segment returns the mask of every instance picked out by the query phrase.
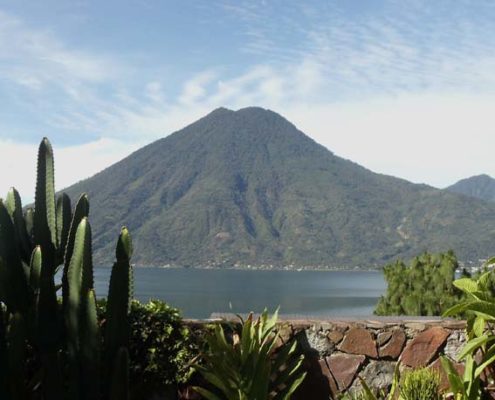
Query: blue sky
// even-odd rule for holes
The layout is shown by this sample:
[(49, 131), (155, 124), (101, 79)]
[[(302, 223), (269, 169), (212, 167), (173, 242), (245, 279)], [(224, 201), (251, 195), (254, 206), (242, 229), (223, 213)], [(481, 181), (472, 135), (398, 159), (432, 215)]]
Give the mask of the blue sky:
[(50, 138), (56, 151), (57, 186), (61, 188), (101, 170), (141, 146), (177, 130), (219, 106), (235, 109), (256, 104), (279, 112), (320, 143), (336, 153), (376, 171), (442, 187), (468, 176), (481, 173), (495, 174), (492, 152), (495, 147), (495, 2), (487, 0), (377, 0), (293, 1), (245, 0), (176, 1), (132, 0), (110, 1), (0, 0), (0, 169), (0, 193), (15, 184), (29, 200), (34, 190), (34, 161), (37, 144), (44, 135)]

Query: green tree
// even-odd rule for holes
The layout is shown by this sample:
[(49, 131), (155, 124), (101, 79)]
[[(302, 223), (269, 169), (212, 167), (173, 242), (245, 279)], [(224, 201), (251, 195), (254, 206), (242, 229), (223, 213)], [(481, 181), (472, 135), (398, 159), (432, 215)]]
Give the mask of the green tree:
[(456, 270), (459, 266), (457, 259), (453, 251), (448, 251), (447, 253), (431, 254), (426, 252), (415, 258), (407, 266), (401, 259), (384, 267), (384, 274), (388, 285), (386, 294), (379, 301), (375, 310), (376, 315), (440, 315), (446, 310), (454, 305), (463, 298), (463, 293), (453, 285)]

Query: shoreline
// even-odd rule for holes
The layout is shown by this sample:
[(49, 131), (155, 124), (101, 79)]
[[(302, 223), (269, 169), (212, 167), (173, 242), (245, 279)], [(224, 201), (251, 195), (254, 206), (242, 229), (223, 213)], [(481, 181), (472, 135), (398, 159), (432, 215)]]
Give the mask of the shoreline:
[[(383, 267), (356, 268), (348, 267), (325, 267), (321, 266), (301, 267), (283, 267), (251, 266), (248, 267), (244, 266), (188, 266), (166, 265), (161, 266), (151, 265), (142, 265), (137, 264), (133, 265), (133, 269), (163, 269), (186, 270), (227, 270), (250, 271), (276, 271), (299, 272), (311, 271), (328, 272), (334, 272), (338, 271), (343, 272), (381, 272)], [(97, 266), (97, 268), (111, 268), (108, 266)]]

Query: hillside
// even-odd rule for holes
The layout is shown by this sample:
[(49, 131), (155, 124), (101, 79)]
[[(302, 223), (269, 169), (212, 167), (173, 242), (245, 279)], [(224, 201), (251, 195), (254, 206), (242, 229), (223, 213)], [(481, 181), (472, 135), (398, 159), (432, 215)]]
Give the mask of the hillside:
[(128, 225), (135, 241), (135, 259), (136, 264), (157, 265), (169, 264), (190, 265), (224, 264), (327, 265), (331, 266), (380, 265), (397, 257), (409, 257), (425, 250), (442, 251), (453, 247), (462, 259), (475, 259), (495, 254), (495, 205), (395, 178), (374, 173), (350, 161), (342, 159), (315, 142), (278, 114), (259, 108), (249, 108), (233, 111), (221, 108), (179, 131), (139, 150), (98, 174), (67, 189), (73, 200), (82, 192), (89, 193), (96, 258), (100, 263), (112, 259), (115, 236), (122, 224)]
[(457, 193), (462, 194), (480, 199), (487, 201), (495, 201), (495, 179), (485, 174), (482, 174), (461, 180), (445, 189)]

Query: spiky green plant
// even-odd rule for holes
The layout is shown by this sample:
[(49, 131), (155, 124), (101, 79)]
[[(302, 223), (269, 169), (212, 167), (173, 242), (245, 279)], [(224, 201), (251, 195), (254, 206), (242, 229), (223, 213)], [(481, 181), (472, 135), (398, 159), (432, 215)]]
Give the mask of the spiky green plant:
[[(465, 372), (463, 376), (458, 375), (449, 360), (445, 358), (442, 359), (442, 364), (448, 375), (451, 388), (459, 399), (474, 399), (479, 397), (482, 392), (481, 374), (485, 372), (491, 377), (495, 372), (495, 334), (493, 330), (493, 322), (495, 322), (495, 298), (493, 294), (493, 286), (494, 272), (489, 270), (476, 279), (472, 278), (462, 278), (455, 281), (454, 285), (465, 293), (466, 299), (446, 311), (443, 316), (467, 315), (467, 334), (468, 340), (458, 356), (459, 360), (465, 360)], [(487, 261), (485, 267), (495, 263), (495, 258)]]
[[(117, 260), (113, 269), (108, 302), (112, 305), (108, 311), (108, 319), (115, 322), (107, 324), (105, 345), (106, 351), (102, 350), (96, 311), (96, 302), (94, 290), (90, 224), (88, 220), (89, 204), (86, 194), (81, 196), (73, 214), (70, 199), (64, 194), (55, 199), (53, 151), (50, 142), (45, 137), (39, 146), (36, 191), (34, 208), (23, 212), (20, 194), (14, 189), (9, 190), (5, 202), (0, 199), (0, 399), (45, 399), (54, 400), (68, 398), (82, 400), (124, 398), (128, 395), (128, 328), (129, 303), (132, 292), (132, 269), (130, 263), (132, 244), (128, 230), (123, 227), (117, 245)], [(39, 369), (26, 376), (25, 364), (27, 347), (36, 353)], [(106, 385), (100, 385), (102, 352), (106, 354), (105, 377), (108, 381)], [(56, 285), (54, 279), (56, 271), (63, 267), (62, 285)], [(58, 301), (57, 292), (62, 286), (62, 305)], [(118, 383), (112, 382), (114, 376)]]
[(404, 372), (401, 382), (399, 386), (400, 399), (405, 400), (438, 400), (442, 398), (440, 391), (440, 377), (436, 372), (427, 367), (425, 368), (420, 368)]
[(277, 311), (270, 318), (266, 309), (255, 321), (252, 312), (245, 321), (240, 317), (240, 330), (233, 327), (234, 333), (231, 341), (227, 340), (222, 324), (215, 325), (213, 332), (207, 338), (208, 350), (203, 356), (203, 363), (195, 366), (206, 380), (220, 391), (221, 396), (205, 388), (195, 387), (196, 391), (209, 400), (266, 400), (270, 399), (279, 400), (288, 400), (304, 379), (306, 374), (300, 370), (303, 359), (302, 355), (296, 356), (296, 341), (277, 347), (279, 335), (276, 329)]

